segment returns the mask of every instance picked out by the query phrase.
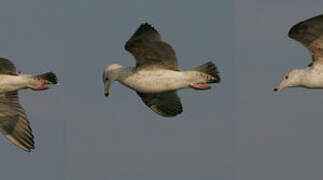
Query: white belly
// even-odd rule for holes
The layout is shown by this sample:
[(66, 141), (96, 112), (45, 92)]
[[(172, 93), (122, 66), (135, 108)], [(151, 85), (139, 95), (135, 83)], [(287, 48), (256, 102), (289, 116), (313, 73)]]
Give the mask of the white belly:
[(4, 93), (17, 90), (20, 89), (25, 88), (26, 86), (27, 79), (21, 76), (8, 75), (2, 74), (0, 76), (0, 94), (3, 93)]
[(130, 88), (140, 92), (147, 93), (157, 93), (174, 90), (185, 88), (187, 88), (190, 84), (183, 72), (177, 71), (166, 70), (162, 69), (164, 70), (145, 71), (141, 71), (137, 72), (132, 75), (125, 78), (119, 81)]

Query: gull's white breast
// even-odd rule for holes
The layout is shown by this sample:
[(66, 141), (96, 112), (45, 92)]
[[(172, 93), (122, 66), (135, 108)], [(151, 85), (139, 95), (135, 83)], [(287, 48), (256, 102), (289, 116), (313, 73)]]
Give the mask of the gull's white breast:
[(190, 83), (189, 79), (185, 73), (186, 72), (179, 71), (175, 71), (164, 69), (155, 69), (153, 70), (141, 70), (134, 73), (130, 75), (126, 76), (120, 78), (119, 81), (130, 88), (140, 92), (147, 93), (158, 93), (167, 91), (180, 89), (185, 88), (187, 88), (190, 84)]

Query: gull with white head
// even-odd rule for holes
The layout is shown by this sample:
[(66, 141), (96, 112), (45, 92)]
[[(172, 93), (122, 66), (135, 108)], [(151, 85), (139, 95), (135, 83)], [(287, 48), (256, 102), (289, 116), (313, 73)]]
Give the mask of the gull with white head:
[(34, 147), (34, 137), (24, 110), (19, 103), (18, 94), (18, 90), (23, 89), (29, 88), (33, 90), (45, 90), (49, 88), (46, 84), (57, 84), (57, 79), (55, 74), (51, 72), (46, 73), (38, 75), (30, 75), (18, 73), (13, 63), (7, 59), (3, 58), (0, 58), (0, 130), (7, 139), (16, 145), (23, 150), (30, 152)]
[(294, 87), (317, 88), (323, 88), (323, 15), (319, 15), (299, 23), (293, 26), (290, 30), (288, 36), (304, 45), (310, 52), (312, 56), (312, 61), (307, 68), (301, 69), (297, 69), (293, 70), (285, 76), (280, 85), (275, 88), (274, 87), (274, 91), (279, 91), (286, 87)]
[(192, 88), (198, 90), (206, 90), (212, 88), (206, 83), (220, 83), (220, 78), (219, 73), (215, 64), (210, 62), (189, 70), (183, 71), (180, 70), (174, 50), (170, 45), (162, 40), (160, 35), (152, 26), (147, 23), (141, 25), (128, 41), (125, 45), (125, 49), (131, 53), (135, 57), (136, 63), (136, 67), (126, 67), (116, 64), (111, 65), (106, 68), (103, 74), (103, 81), (105, 85), (105, 94), (107, 97), (110, 93), (110, 86), (114, 81), (118, 81), (136, 92), (147, 106), (152, 109), (155, 113), (165, 117), (172, 117), (182, 113), (182, 107), (180, 99), (176, 93), (177, 90), (185, 88)]

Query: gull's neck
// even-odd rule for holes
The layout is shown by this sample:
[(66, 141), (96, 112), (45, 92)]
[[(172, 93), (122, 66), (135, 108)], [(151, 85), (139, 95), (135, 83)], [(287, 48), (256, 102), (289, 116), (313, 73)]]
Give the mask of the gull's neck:
[(116, 71), (119, 71), (117, 72), (118, 74), (118, 78), (115, 80), (122, 82), (124, 82), (124, 80), (135, 73), (135, 68), (133, 67), (122, 67)]

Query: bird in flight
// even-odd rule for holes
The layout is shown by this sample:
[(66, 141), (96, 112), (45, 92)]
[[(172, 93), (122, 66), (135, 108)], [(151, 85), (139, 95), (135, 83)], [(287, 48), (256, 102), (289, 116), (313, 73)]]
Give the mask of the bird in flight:
[(55, 74), (51, 72), (46, 73), (38, 75), (30, 75), (18, 73), (13, 63), (9, 60), (4, 58), (0, 58), (0, 130), (3, 135), (10, 141), (16, 145), (23, 150), (30, 152), (34, 147), (34, 137), (30, 126), (24, 110), (19, 103), (18, 94), (18, 90), (23, 89), (29, 88), (33, 90), (45, 90), (49, 88), (46, 84), (57, 84), (57, 79)]
[(107, 97), (110, 93), (110, 86), (114, 81), (118, 81), (129, 88), (135, 91), (146, 105), (153, 111), (158, 114), (165, 117), (172, 117), (178, 115), (183, 111), (181, 102), (176, 92), (177, 90), (185, 88), (192, 88), (196, 90), (206, 90), (211, 88), (208, 83), (220, 83), (220, 78), (218, 70), (215, 64), (211, 62), (208, 62), (200, 66), (187, 70), (183, 71), (179, 68), (176, 55), (172, 47), (161, 39), (161, 36), (157, 30), (149, 24), (146, 23), (139, 26), (139, 27), (129, 40), (125, 43), (125, 49), (134, 56), (136, 63), (136, 67), (126, 67), (116, 64), (108, 65), (103, 74), (103, 80), (105, 87), (105, 94)]
[(323, 15), (320, 15), (301, 22), (293, 26), (290, 30), (288, 34), (289, 37), (299, 42), (305, 46), (311, 54), (312, 58), (312, 62), (306, 68), (302, 69), (295, 69), (290, 72), (286, 75), (284, 77), (280, 84), (273, 91), (279, 91), (286, 87), (294, 87), (317, 88), (323, 88)]

